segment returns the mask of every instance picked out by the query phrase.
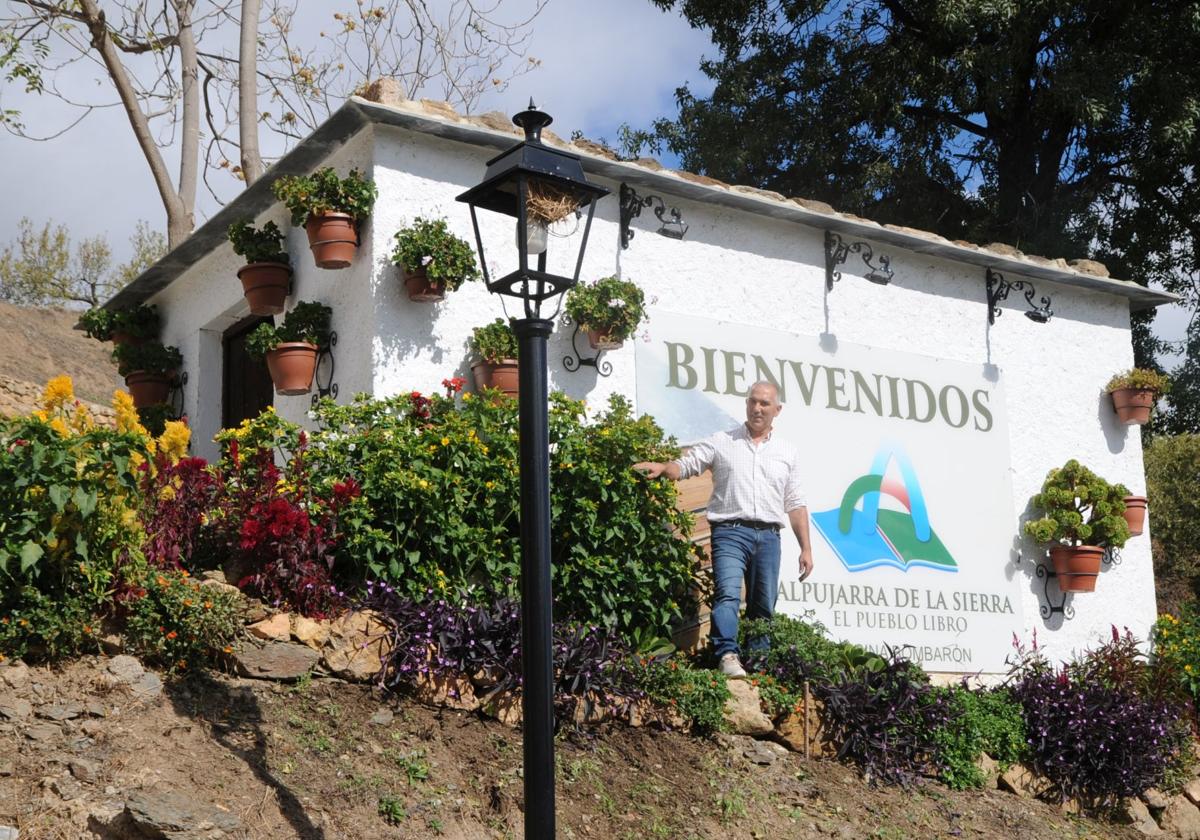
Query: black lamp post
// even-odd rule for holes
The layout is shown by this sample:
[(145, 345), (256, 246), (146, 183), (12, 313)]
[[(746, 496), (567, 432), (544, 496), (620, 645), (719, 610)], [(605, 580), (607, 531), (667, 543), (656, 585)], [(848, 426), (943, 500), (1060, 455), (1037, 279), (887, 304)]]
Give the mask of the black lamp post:
[[(542, 303), (564, 293), (578, 282), (596, 202), (609, 191), (586, 181), (579, 156), (543, 145), (540, 131), (553, 121), (549, 115), (536, 109), (532, 101), (528, 109), (513, 116), (513, 122), (524, 129), (526, 139), (489, 161), (483, 182), (457, 197), (469, 205), (485, 283), (490, 291), (522, 300), (525, 317), (511, 323), (518, 341), (520, 481), (521, 498), (523, 715), (525, 839), (547, 840), (555, 836), (555, 803), (551, 555), (546, 347), (554, 322), (542, 317)], [(587, 217), (572, 276), (547, 273), (547, 221), (530, 212), (530, 197), (556, 199), (560, 209), (578, 216), (586, 205)], [(519, 267), (498, 278), (490, 278), (476, 208), (515, 217)], [(537, 255), (537, 268), (529, 267), (530, 253)]]

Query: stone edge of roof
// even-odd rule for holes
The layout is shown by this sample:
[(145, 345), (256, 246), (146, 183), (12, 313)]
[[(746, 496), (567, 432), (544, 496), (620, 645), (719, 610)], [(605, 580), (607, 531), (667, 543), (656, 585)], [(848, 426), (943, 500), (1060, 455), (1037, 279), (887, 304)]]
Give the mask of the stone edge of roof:
[[(1033, 279), (1041, 279), (1128, 298), (1133, 312), (1179, 300), (1176, 295), (1096, 273), (1100, 265), (1087, 260), (1068, 261), (1024, 254), (1011, 246), (995, 243), (983, 246), (964, 241), (952, 241), (928, 231), (876, 222), (839, 211), (824, 203), (724, 182), (681, 170), (668, 170), (655, 159), (620, 160), (606, 147), (585, 139), (566, 141), (547, 130), (542, 137), (548, 144), (579, 155), (587, 172), (691, 200), (721, 205), (877, 243)], [(109, 309), (140, 303), (167, 286), (188, 268), (224, 242), (227, 226), (238, 218), (255, 217), (276, 203), (269, 186), (280, 175), (308, 173), (335, 148), (367, 124), (384, 124), (470, 144), (504, 150), (522, 135), (508, 116), (495, 111), (476, 116), (459, 115), (448, 103), (426, 100), (402, 100), (385, 103), (352, 97), (320, 126), (272, 166), (259, 180), (242, 192), (181, 243), (104, 304)]]

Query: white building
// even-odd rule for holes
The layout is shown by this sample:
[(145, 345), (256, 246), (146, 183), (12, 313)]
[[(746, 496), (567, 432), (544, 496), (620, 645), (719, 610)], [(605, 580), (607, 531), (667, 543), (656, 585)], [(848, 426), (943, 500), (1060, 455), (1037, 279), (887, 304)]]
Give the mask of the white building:
[[(1091, 645), (1115, 623), (1144, 638), (1156, 616), (1149, 533), (1134, 538), (1101, 574), (1095, 594), (1064, 596), (1034, 572), (1040, 550), (1020, 535), (1020, 522), (1049, 469), (1075, 457), (1106, 478), (1145, 493), (1139, 430), (1118, 425), (1102, 388), (1113, 373), (1132, 367), (1130, 312), (1172, 301), (1172, 296), (1107, 277), (1102, 265), (1026, 256), (1006, 246), (982, 247), (840, 214), (821, 204), (662, 169), (653, 161), (622, 162), (586, 140), (569, 145), (547, 134), (548, 141), (580, 155), (589, 179), (612, 190), (597, 206), (581, 279), (617, 274), (639, 282), (654, 305), (641, 337), (606, 355), (611, 376), (585, 365), (572, 373), (562, 361), (572, 354), (572, 328), (560, 325), (550, 343), (550, 386), (595, 404), (623, 392), (685, 443), (741, 418), (741, 396), (754, 378), (778, 378), (786, 403), (777, 428), (801, 446), (812, 462), (809, 494), (817, 569), (806, 585), (795, 584), (796, 550), (785, 541), (781, 610), (813, 610), (835, 635), (872, 645), (907, 644), (931, 671), (1001, 671), (1014, 632), (1028, 640), (1033, 630), (1055, 658)], [(235, 273), (243, 262), (231, 252), (224, 233), (234, 219), (274, 220), (287, 231), (288, 215), (269, 190), (275, 176), (326, 167), (362, 169), (378, 183), (380, 195), (354, 264), (345, 270), (317, 270), (300, 228), (287, 234), (295, 272), (290, 302), (315, 299), (331, 306), (337, 338), (332, 376), (340, 396), (440, 390), (444, 377), (470, 374), (466, 340), (472, 329), (502, 314), (500, 298), (473, 282), (436, 304), (411, 302), (389, 257), (394, 233), (415, 216), (446, 216), (453, 231), (474, 243), (468, 209), (454, 198), (481, 180), (487, 160), (520, 139), (506, 116), (461, 117), (442, 104), (351, 100), (246, 191), (107, 304), (112, 308), (153, 301), (164, 314), (163, 342), (181, 348), (187, 380), (183, 396), (198, 455), (216, 457), (212, 434), (241, 416), (245, 387), (237, 340), (252, 323)], [(679, 210), (688, 230), (682, 240), (654, 235), (658, 222), (648, 208), (630, 224), (637, 236), (621, 248), (620, 186)], [(308, 396), (274, 399), (280, 415), (307, 424)], [(511, 242), (511, 219), (483, 213), (484, 230)], [(989, 277), (995, 290), (1015, 283), (990, 324)], [(505, 274), (515, 262), (514, 249), (486, 254)], [(576, 253), (578, 231), (564, 244), (552, 239), (551, 257)], [(1030, 309), (1053, 310), (1048, 324), (1021, 316)], [(840, 277), (831, 287), (826, 254), (832, 251)], [(859, 541), (839, 539), (839, 514)]]

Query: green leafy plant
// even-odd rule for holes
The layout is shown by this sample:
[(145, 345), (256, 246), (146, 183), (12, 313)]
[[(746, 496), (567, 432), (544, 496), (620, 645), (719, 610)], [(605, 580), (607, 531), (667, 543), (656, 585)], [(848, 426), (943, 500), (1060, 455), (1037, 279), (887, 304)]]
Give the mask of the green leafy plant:
[(137, 371), (166, 375), (178, 370), (182, 363), (182, 357), (177, 347), (163, 345), (157, 342), (147, 342), (142, 344), (122, 344), (114, 348), (113, 357), (117, 364), (120, 375), (125, 376)]
[(112, 333), (112, 326), (116, 313), (102, 308), (94, 308), (86, 311), (79, 317), (79, 324), (86, 335), (99, 341), (110, 341)]
[(250, 220), (240, 220), (230, 225), (227, 236), (236, 255), (245, 257), (247, 264), (260, 263), (275, 263), (290, 264), (290, 259), (285, 243), (285, 236), (273, 221), (267, 221), (259, 231)]
[(391, 257), (394, 263), (410, 273), (423, 269), (429, 279), (443, 283), (448, 291), (456, 290), (464, 282), (477, 279), (480, 275), (474, 251), (468, 243), (450, 232), (446, 220), (417, 217), (412, 223), (395, 234), (396, 245)]
[(148, 571), (133, 585), (124, 635), (127, 643), (136, 653), (175, 672), (211, 664), (228, 652), (241, 626), (237, 596), (200, 585), (183, 572)]
[(695, 729), (701, 732), (721, 731), (725, 726), (723, 712), (724, 706), (730, 695), (726, 677), (718, 671), (695, 667), (684, 655), (676, 655), (666, 659), (651, 660), (633, 671), (634, 682), (653, 702), (677, 712), (689, 721)]
[(516, 359), (518, 354), (517, 340), (509, 325), (498, 317), (491, 323), (473, 329), (470, 342), (473, 353), (484, 362), (496, 364), (508, 359)]
[(129, 338), (143, 341), (157, 336), (160, 328), (160, 318), (155, 305), (140, 304), (132, 308), (121, 310), (112, 310), (101, 308), (90, 309), (80, 316), (80, 325), (88, 336), (101, 341), (110, 341), (115, 333), (122, 333)]
[(568, 315), (585, 330), (608, 332), (613, 339), (622, 341), (632, 336), (644, 317), (644, 293), (634, 282), (609, 276), (590, 284), (578, 284), (567, 293), (565, 308)]
[(1161, 611), (1174, 612), (1182, 602), (1192, 600), (1200, 573), (1200, 434), (1156, 435), (1144, 451), (1146, 478), (1146, 491), (1153, 514), (1153, 558), (1158, 605)]
[(1124, 498), (1130, 491), (1121, 484), (1111, 484), (1072, 458), (1063, 467), (1050, 470), (1040, 492), (1031, 499), (1030, 505), (1041, 517), (1024, 523), (1025, 533), (1040, 543), (1057, 543), (1070, 546), (1122, 547), (1131, 535), (1124, 517)]
[(344, 179), (339, 177), (333, 168), (325, 167), (309, 175), (282, 176), (272, 184), (273, 194), (288, 207), (293, 225), (302, 226), (309, 217), (334, 212), (349, 214), (358, 223), (369, 215), (378, 194), (377, 187), (373, 181), (364, 177), (358, 169), (352, 169)]
[(1133, 368), (1125, 372), (1114, 375), (1105, 387), (1105, 391), (1109, 393), (1122, 389), (1148, 390), (1160, 395), (1170, 392), (1170, 378), (1156, 370)]
[(281, 343), (296, 342), (305, 342), (320, 348), (327, 346), (330, 339), (332, 308), (317, 302), (302, 301), (286, 314), (282, 323), (277, 327), (271, 324), (263, 323), (250, 333), (246, 341), (246, 348), (251, 355), (262, 356), (273, 350)]
[(985, 753), (995, 760), (1002, 770), (1024, 759), (1027, 754), (1026, 736), (1021, 706), (1007, 688), (973, 690), (960, 686), (936, 689), (948, 698), (950, 719), (934, 733), (939, 778), (948, 786), (957, 790), (983, 787), (987, 779), (979, 765), (980, 758)]

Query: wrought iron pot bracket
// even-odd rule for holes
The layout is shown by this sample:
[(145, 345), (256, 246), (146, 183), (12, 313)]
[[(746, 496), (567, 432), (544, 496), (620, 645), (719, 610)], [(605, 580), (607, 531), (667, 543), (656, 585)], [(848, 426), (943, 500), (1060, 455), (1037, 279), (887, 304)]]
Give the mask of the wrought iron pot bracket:
[(1050, 296), (1041, 296), (1040, 305), (1035, 306), (1034, 299), (1037, 293), (1031, 282), (1022, 280), (1016, 281), (1007, 281), (1001, 273), (987, 267), (985, 272), (988, 310), (988, 322), (991, 326), (1003, 312), (998, 303), (1007, 299), (1011, 291), (1022, 292), (1029, 308), (1024, 314), (1031, 320), (1037, 323), (1046, 323), (1052, 318), (1053, 312), (1050, 307), (1052, 302)]
[(894, 272), (890, 267), (890, 257), (883, 254), (878, 255), (878, 266), (872, 247), (865, 241), (846, 242), (839, 234), (826, 230), (824, 236), (826, 283), (826, 291), (832, 291), (834, 283), (840, 280), (842, 275), (838, 267), (845, 263), (851, 252), (859, 254), (868, 270), (864, 276), (868, 281), (881, 285), (887, 285), (894, 276)]
[(639, 217), (643, 208), (654, 207), (654, 214), (662, 225), (657, 232), (661, 235), (674, 239), (683, 239), (689, 227), (682, 219), (680, 211), (673, 207), (667, 207), (662, 198), (656, 195), (648, 195), (643, 198), (629, 185), (622, 183), (619, 190), (620, 212), (620, 243), (623, 250), (628, 248), (635, 233), (630, 226), (633, 219)]
[(607, 360), (600, 360), (606, 350), (598, 349), (594, 357), (586, 358), (579, 353), (576, 341), (580, 332), (580, 325), (575, 323), (568, 315), (563, 314), (559, 320), (564, 327), (574, 326), (571, 341), (572, 354), (563, 358), (564, 368), (569, 372), (575, 372), (583, 366), (590, 366), (596, 368), (598, 375), (606, 377), (612, 373), (612, 364)]
[(1067, 621), (1075, 618), (1075, 610), (1072, 604), (1066, 603), (1070, 593), (1060, 591), (1061, 598), (1057, 604), (1052, 603), (1049, 592), (1050, 580), (1057, 578), (1057, 573), (1050, 567), (1039, 561), (1035, 567), (1035, 573), (1038, 578), (1044, 580), (1043, 595), (1043, 601), (1039, 606), (1039, 611), (1043, 620), (1047, 620), (1056, 613), (1061, 613)]
[(185, 396), (184, 389), (188, 381), (188, 372), (185, 370), (180, 373), (172, 380), (169, 391), (167, 401), (171, 408), (172, 417), (177, 420), (183, 417), (185, 405)]
[(333, 381), (335, 369), (335, 360), (332, 349), (337, 345), (338, 337), (336, 331), (332, 331), (327, 344), (320, 349), (314, 374), (314, 381), (317, 391), (311, 397), (311, 407), (315, 408), (320, 399), (328, 396), (337, 399), (339, 390), (337, 383)]

